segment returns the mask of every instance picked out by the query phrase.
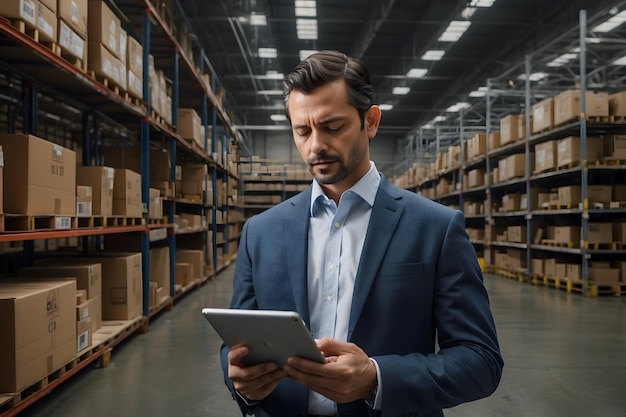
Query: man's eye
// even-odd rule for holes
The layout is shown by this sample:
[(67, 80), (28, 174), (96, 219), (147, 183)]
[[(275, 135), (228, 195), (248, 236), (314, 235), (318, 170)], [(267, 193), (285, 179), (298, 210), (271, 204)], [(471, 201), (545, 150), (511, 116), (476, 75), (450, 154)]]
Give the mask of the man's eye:
[(344, 126), (342, 125), (338, 125), (336, 126), (328, 126), (327, 129), (331, 132), (338, 132)]

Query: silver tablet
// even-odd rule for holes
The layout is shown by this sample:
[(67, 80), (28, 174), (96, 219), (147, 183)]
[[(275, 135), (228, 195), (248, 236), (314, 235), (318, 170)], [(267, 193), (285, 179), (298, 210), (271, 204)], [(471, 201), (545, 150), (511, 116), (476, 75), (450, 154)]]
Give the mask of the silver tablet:
[(227, 346), (232, 347), (239, 345), (247, 345), (251, 351), (244, 359), (244, 365), (250, 365), (266, 362), (276, 362), (282, 369), (289, 357), (294, 356), (306, 358), (317, 362), (324, 363), (325, 359), (317, 347), (314, 340), (302, 319), (297, 312), (287, 311), (257, 310), (227, 309), (203, 308), (202, 313), (222, 339)]

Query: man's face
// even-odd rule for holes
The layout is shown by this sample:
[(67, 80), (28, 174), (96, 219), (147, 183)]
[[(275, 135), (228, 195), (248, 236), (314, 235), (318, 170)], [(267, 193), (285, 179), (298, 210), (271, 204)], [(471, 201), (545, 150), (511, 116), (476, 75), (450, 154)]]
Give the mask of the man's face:
[(338, 80), (317, 88), (309, 95), (293, 90), (289, 96), (288, 105), (294, 142), (302, 157), (315, 179), (322, 185), (333, 186), (341, 191), (350, 188), (369, 170), (369, 141), (376, 134), (381, 111), (374, 105), (366, 112), (365, 125), (361, 130), (361, 121), (356, 108), (347, 103), (347, 92), (344, 80)]

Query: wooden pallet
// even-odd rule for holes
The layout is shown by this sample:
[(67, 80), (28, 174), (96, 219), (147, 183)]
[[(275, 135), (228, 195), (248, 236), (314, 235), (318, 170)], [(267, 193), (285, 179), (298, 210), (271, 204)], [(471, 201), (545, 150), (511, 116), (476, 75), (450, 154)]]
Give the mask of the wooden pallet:
[(607, 296), (621, 296), (626, 295), (626, 285), (619, 283), (601, 283), (578, 280), (567, 280), (566, 287), (567, 292), (576, 292), (588, 297)]
[(67, 51), (67, 49), (60, 46), (59, 48), (59, 52), (57, 55), (63, 58), (71, 64), (77, 69), (84, 73), (88, 72), (87, 71), (87, 62), (80, 58), (77, 58)]
[(163, 225), (167, 224), (167, 219), (163, 218), (148, 218), (147, 222), (149, 226), (150, 225)]
[(60, 216), (56, 215), (46, 216), (41, 215), (36, 216), (24, 215), (4, 214), (4, 227), (5, 231), (24, 231), (47, 230), (51, 229), (58, 230), (64, 230), (76, 228), (78, 225), (77, 216)]
[(578, 242), (557, 242), (553, 240), (549, 239), (542, 239), (541, 242), (542, 245), (558, 247), (565, 248), (578, 248)]
[(97, 74), (94, 70), (89, 70), (89, 76), (102, 84), (117, 95), (124, 98), (124, 92), (116, 82), (108, 78), (108, 77)]
[(92, 216), (88, 217), (78, 217), (77, 224), (77, 228), (109, 227), (115, 227), (139, 225), (144, 225), (144, 221), (143, 218), (130, 217), (120, 216)]
[(621, 249), (623, 243), (619, 242), (603, 243), (591, 243), (585, 242), (585, 249), (598, 250), (614, 250)]

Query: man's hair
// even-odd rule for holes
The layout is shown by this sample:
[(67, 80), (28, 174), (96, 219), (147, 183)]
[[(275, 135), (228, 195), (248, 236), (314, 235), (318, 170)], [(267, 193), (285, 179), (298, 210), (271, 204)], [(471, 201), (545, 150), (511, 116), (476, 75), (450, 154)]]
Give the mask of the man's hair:
[(285, 77), (283, 97), (285, 106), (286, 116), (290, 120), (288, 104), (290, 93), (295, 90), (309, 95), (316, 89), (331, 82), (341, 79), (345, 80), (347, 91), (347, 102), (357, 109), (361, 122), (361, 130), (364, 126), (365, 113), (373, 104), (373, 96), (374, 90), (371, 83), (369, 70), (360, 60), (349, 57), (342, 52), (326, 50), (311, 55), (301, 62)]

